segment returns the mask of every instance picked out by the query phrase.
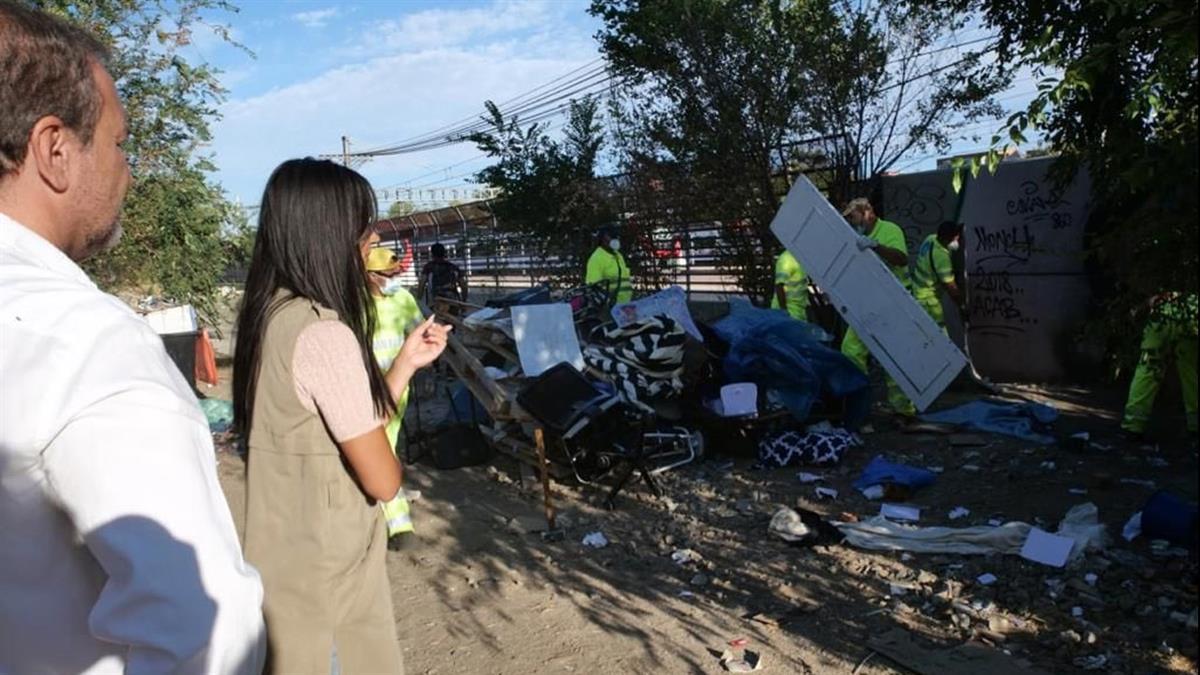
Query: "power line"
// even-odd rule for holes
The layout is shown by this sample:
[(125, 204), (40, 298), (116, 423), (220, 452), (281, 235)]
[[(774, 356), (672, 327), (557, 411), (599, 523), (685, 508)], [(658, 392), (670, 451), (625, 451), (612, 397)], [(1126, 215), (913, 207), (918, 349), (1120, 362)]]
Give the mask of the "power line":
[[(512, 117), (537, 111), (570, 97), (593, 94), (604, 89), (614, 78), (608, 74), (606, 65), (601, 65), (539, 93), (539, 89), (545, 89), (553, 83), (548, 83), (502, 105), (511, 105), (507, 109), (497, 106), (505, 116)], [(487, 128), (488, 122), (474, 116), (463, 120), (411, 138), (405, 142), (350, 154), (350, 156), (386, 156), (436, 148), (462, 141), (464, 137), (474, 132)]]
[[(473, 115), (432, 130), (415, 136), (374, 148), (363, 152), (373, 152), (378, 149), (404, 145), (425, 137), (474, 121), (478, 116)], [(520, 94), (497, 105), (500, 106), (508, 105), (534, 93), (569, 76), (594, 65), (603, 59), (597, 58), (560, 76)]]
[[(565, 100), (601, 94), (614, 79), (605, 73), (605, 79), (570, 83), (572, 88), (548, 92), (544, 97), (510, 110), (501, 110), (501, 114), (508, 117), (519, 119), (521, 114), (532, 114), (532, 117), (526, 117), (524, 121), (538, 120), (561, 113), (567, 109), (567, 104), (559, 105), (548, 111), (543, 109)], [(440, 135), (402, 146), (381, 149), (370, 153), (351, 153), (351, 156), (386, 156), (409, 153), (439, 148), (463, 142), (471, 134), (487, 129), (491, 125), (489, 121), (480, 119), (470, 125), (462, 125)]]

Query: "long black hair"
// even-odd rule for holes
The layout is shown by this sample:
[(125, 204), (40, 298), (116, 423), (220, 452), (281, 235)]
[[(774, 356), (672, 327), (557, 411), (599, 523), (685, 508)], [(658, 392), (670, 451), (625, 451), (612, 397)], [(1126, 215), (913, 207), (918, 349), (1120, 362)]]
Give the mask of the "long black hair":
[(286, 291), (280, 299), (303, 297), (336, 312), (355, 335), (368, 376), (377, 415), (384, 418), (395, 410), (386, 382), (372, 355), (371, 340), (375, 327), (374, 305), (370, 298), (360, 244), (375, 220), (378, 205), (369, 182), (355, 171), (329, 161), (306, 158), (286, 161), (272, 172), (263, 194), (256, 238), (237, 324), (237, 341), (234, 358), (233, 393), (235, 431), (247, 439), (251, 427), (264, 334), (271, 315), (278, 308), (277, 291)]

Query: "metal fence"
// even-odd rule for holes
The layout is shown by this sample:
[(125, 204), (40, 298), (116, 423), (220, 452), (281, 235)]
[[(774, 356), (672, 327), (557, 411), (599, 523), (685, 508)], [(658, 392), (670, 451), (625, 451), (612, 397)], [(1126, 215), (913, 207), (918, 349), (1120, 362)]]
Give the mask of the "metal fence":
[[(582, 263), (563, 255), (541, 255), (536, 243), (527, 237), (502, 228), (493, 214), (491, 200), (485, 200), (379, 221), (375, 226), (383, 245), (392, 248), (404, 263), (402, 277), (406, 285), (416, 286), (419, 272), (431, 258), (431, 247), (437, 242), (446, 247), (448, 258), (465, 272), (472, 287), (504, 289), (523, 288), (557, 279), (576, 276), (582, 281), (584, 271)], [(724, 258), (721, 222), (658, 222), (647, 226), (630, 218), (623, 229), (626, 239), (633, 239), (624, 252), (637, 278), (649, 280), (654, 285), (679, 285), (691, 294), (720, 294), (737, 293), (737, 271)], [(579, 242), (589, 241), (591, 233), (582, 229), (577, 233)]]

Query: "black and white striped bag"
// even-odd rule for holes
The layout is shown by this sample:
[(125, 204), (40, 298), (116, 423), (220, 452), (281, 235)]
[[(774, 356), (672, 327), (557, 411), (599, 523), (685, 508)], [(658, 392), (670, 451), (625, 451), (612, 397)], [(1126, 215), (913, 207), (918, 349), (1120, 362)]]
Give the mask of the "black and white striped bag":
[(682, 383), (684, 348), (687, 334), (677, 322), (667, 316), (657, 316), (621, 327), (598, 329), (593, 334), (593, 339), (601, 344), (590, 346), (584, 350), (584, 358), (587, 365), (605, 375), (614, 385), (623, 401), (648, 412), (653, 412), (647, 401), (678, 396), (684, 388)]

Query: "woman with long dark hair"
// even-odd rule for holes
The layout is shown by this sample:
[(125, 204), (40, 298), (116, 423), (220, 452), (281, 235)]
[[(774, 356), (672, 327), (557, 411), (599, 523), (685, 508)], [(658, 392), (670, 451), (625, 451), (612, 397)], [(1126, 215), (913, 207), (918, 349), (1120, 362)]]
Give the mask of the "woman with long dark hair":
[(375, 321), (364, 262), (377, 205), (370, 184), (358, 173), (328, 161), (303, 159), (286, 161), (271, 174), (262, 199), (257, 236), (239, 317), (234, 369), (235, 430), (249, 442), (245, 556), (263, 575), (264, 607), (270, 646), (269, 673), (401, 673), (402, 667), (385, 567), (386, 529), (378, 504), (394, 498), (401, 487), (401, 470), (383, 429), (415, 371), (432, 363), (444, 349), (448, 328), (427, 320), (411, 333), (386, 373), (377, 367), (370, 348)]

